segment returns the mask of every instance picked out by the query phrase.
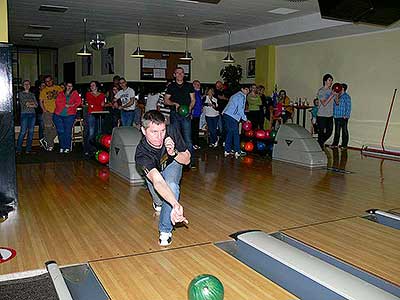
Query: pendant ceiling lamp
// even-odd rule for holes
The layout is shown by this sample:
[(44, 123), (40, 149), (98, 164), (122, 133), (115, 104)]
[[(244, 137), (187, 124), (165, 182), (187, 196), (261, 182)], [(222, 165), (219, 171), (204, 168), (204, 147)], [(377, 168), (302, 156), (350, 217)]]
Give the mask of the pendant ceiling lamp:
[(106, 44), (105, 40), (102, 38), (101, 34), (97, 33), (95, 37), (95, 38), (90, 41), (90, 46), (95, 50), (99, 50), (103, 48)]
[(189, 27), (187, 26), (185, 26), (185, 55), (179, 59), (187, 61), (189, 61), (193, 60), (193, 57), (192, 57), (190, 52), (188, 50), (188, 33)]
[(144, 56), (144, 55), (140, 47), (140, 28), (141, 24), (139, 21), (137, 24), (137, 47), (135, 51), (130, 55), (133, 58), (143, 58)]
[(83, 19), (84, 27), (84, 42), (83, 46), (80, 50), (80, 51), (76, 53), (76, 55), (81, 56), (91, 56), (92, 54), (89, 50), (86, 43), (86, 29), (87, 19), (85, 18)]
[(231, 53), (230, 48), (231, 35), (231, 31), (229, 29), (228, 34), (228, 48), (227, 55), (225, 57), (222, 61), (225, 63), (234, 63), (235, 61)]

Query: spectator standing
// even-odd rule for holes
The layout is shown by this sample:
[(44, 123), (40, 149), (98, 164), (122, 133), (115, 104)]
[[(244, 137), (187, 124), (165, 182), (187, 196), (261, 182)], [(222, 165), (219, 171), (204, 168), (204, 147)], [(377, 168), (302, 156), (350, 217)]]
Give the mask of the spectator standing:
[(21, 110), (21, 116), (20, 121), (21, 123), (20, 130), (17, 142), (17, 146), (16, 151), (19, 155), (22, 151), (22, 144), (26, 133), (28, 132), (28, 135), (26, 143), (26, 152), (28, 155), (31, 151), (35, 124), (36, 116), (35, 109), (38, 105), (34, 94), (30, 92), (31, 84), (29, 80), (23, 80), (23, 86), (24, 90), (18, 93), (18, 99), (20, 104)]
[(65, 86), (65, 92), (61, 91), (58, 95), (55, 102), (56, 105), (53, 117), (53, 121), (56, 126), (59, 139), (60, 147), (60, 153), (67, 153), (71, 152), (72, 148), (72, 131), (75, 119), (78, 106), (80, 106), (82, 101), (81, 98), (76, 90), (73, 90), (73, 86), (72, 82), (67, 82)]
[(200, 149), (199, 142), (199, 134), (200, 118), (202, 111), (203, 104), (202, 103), (201, 83), (197, 80), (194, 80), (193, 83), (194, 92), (195, 96), (195, 104), (192, 111), (191, 129), (192, 131), (192, 141), (194, 150)]
[(54, 147), (54, 139), (57, 135), (57, 131), (53, 122), (53, 116), (56, 104), (55, 103), (57, 97), (59, 92), (64, 90), (59, 86), (54, 84), (52, 76), (48, 75), (44, 79), (46, 87), (41, 90), (40, 95), (40, 104), (43, 111), (44, 136), (40, 141), (40, 145), (48, 151), (52, 151)]

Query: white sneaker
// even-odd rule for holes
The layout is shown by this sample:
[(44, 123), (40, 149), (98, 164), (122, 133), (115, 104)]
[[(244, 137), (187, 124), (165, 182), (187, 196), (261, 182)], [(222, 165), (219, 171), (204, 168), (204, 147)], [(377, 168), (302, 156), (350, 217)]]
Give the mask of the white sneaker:
[(172, 240), (172, 233), (170, 232), (160, 232), (159, 241), (160, 246), (167, 246), (171, 244)]
[(153, 205), (153, 209), (157, 212), (161, 212), (162, 205), (161, 207), (161, 205), (157, 205), (157, 204), (153, 202), (152, 205)]
[(47, 150), (48, 146), (47, 141), (46, 142), (45, 138), (43, 138), (39, 140), (40, 146)]
[(232, 155), (232, 153), (230, 152), (224, 151), (224, 157), (227, 157)]
[(59, 151), (59, 153), (64, 153), (64, 149), (61, 148)]
[(242, 151), (238, 152), (235, 152), (235, 158), (239, 158), (240, 157), (245, 156), (248, 154), (246, 152)]
[(72, 151), (71, 150), (67, 148), (68, 149), (64, 149), (64, 153), (68, 153)]

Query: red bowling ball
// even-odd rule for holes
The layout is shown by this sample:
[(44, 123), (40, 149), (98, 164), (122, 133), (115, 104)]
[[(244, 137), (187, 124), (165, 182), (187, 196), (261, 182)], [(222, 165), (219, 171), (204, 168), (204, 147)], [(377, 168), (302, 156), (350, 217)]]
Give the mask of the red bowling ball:
[(334, 85), (333, 83), (332, 89), (335, 93), (339, 93), (341, 92), (343, 88), (341, 84), (339, 83), (335, 83)]
[(103, 146), (107, 148), (108, 149), (109, 149), (111, 145), (111, 141), (112, 137), (111, 135), (105, 135), (101, 140)]
[(269, 130), (265, 130), (265, 139), (266, 139), (270, 138), (270, 134), (272, 132)]
[(252, 130), (247, 130), (249, 131), (245, 131), (245, 136), (248, 137), (253, 137), (254, 135), (254, 131)]
[(107, 164), (109, 161), (109, 153), (105, 151), (101, 151), (98, 155), (98, 161), (102, 164)]
[(249, 121), (247, 121), (243, 123), (242, 126), (243, 130), (248, 131), (250, 131), (252, 128), (252, 123)]
[(255, 133), (255, 137), (258, 139), (265, 139), (265, 131), (263, 130), (257, 130)]
[(254, 149), (254, 144), (251, 142), (246, 142), (245, 147), (245, 151), (250, 152), (252, 152)]

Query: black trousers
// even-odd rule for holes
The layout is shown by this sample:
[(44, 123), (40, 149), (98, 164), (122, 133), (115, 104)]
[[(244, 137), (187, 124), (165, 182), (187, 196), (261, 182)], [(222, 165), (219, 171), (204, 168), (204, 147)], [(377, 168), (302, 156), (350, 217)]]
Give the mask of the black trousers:
[(336, 118), (334, 119), (335, 125), (335, 129), (333, 145), (337, 146), (339, 143), (340, 135), (340, 131), (342, 131), (342, 147), (347, 147), (349, 138), (348, 127), (347, 128), (348, 123), (348, 119), (342, 118)]
[(263, 129), (264, 121), (263, 111), (262, 110), (259, 110), (255, 111), (250, 111), (246, 113), (248, 120), (252, 122), (252, 129), (254, 130), (259, 129)]
[(318, 142), (323, 150), (323, 148), (325, 144), (325, 142), (329, 139), (332, 134), (333, 128), (333, 117), (325, 117), (317, 116), (318, 132)]
[(199, 145), (199, 131), (200, 117), (192, 117), (191, 123), (191, 127), (192, 143), (194, 145)]

